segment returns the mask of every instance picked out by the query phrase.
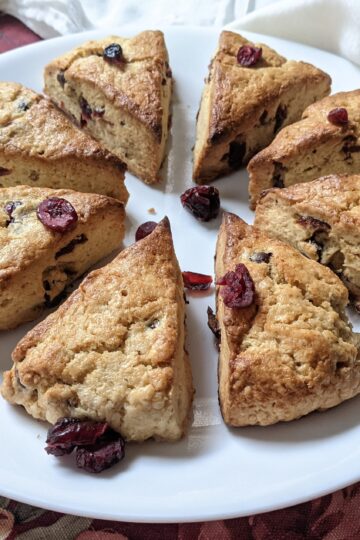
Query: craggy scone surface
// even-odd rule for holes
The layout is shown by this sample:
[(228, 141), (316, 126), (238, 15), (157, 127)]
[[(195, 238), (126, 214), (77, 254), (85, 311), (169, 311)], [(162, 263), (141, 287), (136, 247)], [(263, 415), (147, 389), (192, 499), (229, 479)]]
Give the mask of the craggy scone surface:
[[(360, 173), (360, 89), (347, 92), (340, 92), (324, 98), (306, 108), (301, 120), (282, 129), (270, 145), (255, 156), (248, 165), (248, 170), (250, 178), (249, 189), (251, 200), (254, 207), (263, 190), (274, 187), (287, 187), (296, 183), (312, 181), (322, 176), (333, 174), (351, 174)], [(330, 111), (337, 108), (345, 108), (348, 114), (349, 122), (338, 126), (327, 119)]]
[[(348, 300), (347, 290), (335, 274), (325, 267), (306, 258), (287, 244), (270, 238), (258, 230), (245, 224), (241, 219), (232, 214), (225, 214), (218, 241), (216, 260), (216, 273), (218, 278), (241, 262), (247, 266), (255, 286), (255, 302), (247, 308), (232, 309), (225, 306), (221, 294), (217, 293), (217, 315), (221, 330), (221, 346), (219, 370), (220, 400), (224, 419), (229, 425), (240, 426), (255, 424), (266, 425), (283, 420), (292, 420), (317, 409), (324, 409), (334, 406), (360, 392), (360, 362), (358, 354), (357, 335), (353, 333), (344, 311)], [(267, 254), (263, 262), (254, 262), (260, 255)]]
[(289, 243), (309, 257), (329, 266), (338, 274), (356, 298), (360, 299), (360, 175), (342, 176), (334, 175), (320, 178), (311, 182), (298, 184), (282, 189), (274, 188), (266, 191), (260, 199), (256, 209), (255, 225), (266, 233)]
[[(168, 57), (162, 32), (156, 31), (145, 31), (130, 39), (118, 36), (110, 36), (101, 40), (89, 41), (61, 56), (49, 64), (45, 70), (45, 85), (46, 83), (46, 73), (55, 69), (62, 73), (65, 80), (84, 81), (99, 89), (105, 97), (119, 107), (125, 108), (150, 128), (156, 135), (161, 137), (162, 117), (161, 83), (168, 67)], [(121, 45), (125, 59), (123, 67), (115, 66), (103, 60), (103, 49), (112, 43), (117, 43)]]
[(311, 64), (288, 60), (266, 45), (260, 44), (255, 45), (262, 48), (262, 57), (254, 66), (244, 67), (237, 62), (237, 54), (240, 47), (253, 44), (239, 34), (223, 30), (220, 36), (218, 49), (210, 64), (209, 75), (206, 82), (197, 124), (197, 137), (194, 152), (194, 178), (199, 179), (203, 177), (211, 179), (211, 175), (218, 175), (239, 167), (257, 152), (269, 144), (281, 127), (299, 119), (306, 106), (329, 93), (331, 80), (328, 75)]
[(54, 422), (62, 415), (105, 421), (129, 440), (143, 440), (153, 436), (169, 440), (179, 438), (184, 432), (188, 421), (193, 392), (190, 369), (184, 347), (184, 306), (182, 278), (174, 252), (168, 222), (163, 220), (152, 234), (125, 250), (106, 266), (91, 273), (61, 307), (26, 335), (13, 352), (14, 368), (5, 374), (1, 394), (11, 402), (23, 405), (32, 416)]

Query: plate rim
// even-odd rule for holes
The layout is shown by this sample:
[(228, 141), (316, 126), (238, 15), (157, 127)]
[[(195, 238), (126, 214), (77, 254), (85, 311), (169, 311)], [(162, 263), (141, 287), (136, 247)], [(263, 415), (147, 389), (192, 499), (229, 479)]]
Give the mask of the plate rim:
[[(197, 516), (195, 515), (179, 517), (179, 515), (155, 515), (149, 516), (136, 513), (125, 515), (117, 515), (100, 512), (87, 511), (80, 508), (73, 508), (62, 503), (55, 504), (49, 503), (37, 496), (30, 497), (15, 491), (0, 487), (0, 492), (2, 496), (22, 502), (27, 504), (62, 513), (98, 519), (117, 521), (127, 521), (135, 523), (182, 523), (208, 521), (237, 518), (287, 508), (314, 499), (343, 488), (360, 480), (360, 470), (355, 480), (347, 477), (337, 481), (327, 487), (322, 487), (317, 490), (312, 489), (310, 493), (292, 497), (286, 497), (287, 502), (269, 503), (261, 505), (249, 511), (249, 509), (224, 512), (215, 515), (212, 511), (208, 514), (204, 512)], [(120, 27), (116, 26), (106, 30), (100, 29), (74, 33), (56, 37), (25, 45), (1, 54), (0, 63), (12, 56), (16, 57), (24, 51), (42, 49), (49, 43), (61, 43), (75, 37), (83, 40), (96, 38), (119, 32), (126, 35), (144, 30), (141, 25), (131, 24)], [(333, 53), (298, 42), (285, 39), (274, 36), (229, 28), (229, 31), (260, 39), (281, 42), (285, 45), (291, 43), (310, 51), (315, 51), (333, 57), (346, 63), (353, 68), (360, 69), (355, 64)], [(159, 25), (158, 28), (165, 33), (170, 31), (175, 33), (192, 32), (197, 32), (214, 35), (228, 28), (219, 26), (205, 27), (192, 25), (184, 26)]]

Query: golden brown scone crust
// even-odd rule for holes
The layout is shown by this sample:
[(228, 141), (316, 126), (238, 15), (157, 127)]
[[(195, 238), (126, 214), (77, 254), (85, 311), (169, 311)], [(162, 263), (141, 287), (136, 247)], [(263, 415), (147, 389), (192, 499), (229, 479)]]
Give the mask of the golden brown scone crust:
[[(124, 233), (124, 224), (125, 214), (123, 204), (119, 201), (102, 195), (81, 193), (68, 190), (56, 190), (23, 186), (0, 189), (0, 330), (11, 328), (23, 322), (36, 318), (44, 307), (50, 304), (64, 292), (65, 288), (94, 264), (120, 246)], [(75, 229), (62, 233), (55, 232), (46, 228), (37, 217), (36, 211), (39, 204), (48, 197), (60, 197), (70, 202), (77, 212), (78, 219)], [(9, 217), (4, 207), (14, 200), (18, 204)]]
[[(150, 184), (158, 179), (158, 171), (163, 160), (168, 129), (169, 111), (172, 87), (172, 80), (163, 33), (159, 31), (145, 31), (130, 39), (117, 36), (109, 36), (101, 40), (87, 42), (51, 62), (45, 69), (45, 92), (56, 102), (58, 106), (73, 116), (74, 120), (107, 148), (126, 162), (130, 170)], [(125, 60), (122, 67), (103, 60), (103, 52), (106, 47), (114, 42), (121, 46)], [(78, 101), (85, 98), (92, 111), (92, 118), (84, 118)], [(59, 83), (59, 76), (64, 78), (64, 83)], [(126, 139), (131, 139), (131, 146)]]
[(184, 319), (185, 315), (182, 278), (173, 247), (169, 223), (165, 218), (149, 236), (126, 249), (108, 265), (91, 273), (61, 307), (26, 335), (13, 352), (14, 367), (4, 374), (2, 395), (12, 403), (22, 404), (32, 416), (54, 423), (59, 417), (68, 416), (106, 421), (127, 439), (140, 441), (152, 437), (169, 440), (177, 439), (182, 436), (188, 423), (193, 393), (190, 368), (184, 346)]
[[(217, 279), (241, 262), (246, 265), (255, 286), (255, 302), (247, 308), (232, 309), (225, 306), (221, 294), (217, 293), (217, 314), (221, 331), (221, 344), (219, 366), (219, 391), (222, 413), (226, 423), (233, 426), (241, 426), (257, 424), (264, 425), (295, 419), (316, 410), (332, 407), (360, 392), (360, 365), (357, 334), (353, 334), (344, 311), (348, 298), (347, 291), (336, 275), (327, 268), (305, 257), (290, 246), (251, 227), (233, 214), (225, 214), (218, 239), (216, 259), (216, 273)], [(256, 253), (271, 254), (266, 262), (255, 263), (249, 259)]]
[(220, 36), (218, 49), (210, 65), (209, 75), (205, 85), (197, 123), (197, 134), (194, 152), (194, 167), (193, 176), (196, 181), (203, 183), (235, 169), (246, 163), (254, 154), (269, 144), (279, 129), (299, 119), (304, 109), (310, 104), (329, 93), (331, 80), (328, 75), (311, 65), (303, 62), (289, 61), (264, 44), (256, 45), (262, 47), (262, 58), (255, 66), (248, 68), (238, 64), (236, 56), (240, 47), (247, 44), (254, 45), (241, 36), (233, 32), (223, 31)]
[[(360, 89), (348, 92), (341, 92), (327, 97), (308, 107), (304, 112), (301, 120), (281, 130), (270, 145), (253, 157), (248, 166), (248, 170), (250, 179), (249, 188), (251, 203), (253, 209), (263, 190), (273, 187), (287, 187), (296, 183), (313, 181), (321, 176), (333, 174), (355, 174), (360, 173)], [(332, 123), (326, 118), (331, 110), (341, 107), (346, 108), (348, 112), (349, 121), (346, 125), (339, 126)]]
[(352, 294), (352, 298), (357, 302), (360, 298), (360, 175), (344, 176), (332, 175), (310, 182), (295, 185), (282, 189), (274, 188), (266, 191), (260, 199), (256, 208), (255, 225), (267, 234), (289, 243), (310, 258), (328, 266), (337, 273)]
[(0, 82), (0, 187), (9, 187), (22, 184), (31, 185), (35, 187), (64, 188), (85, 192), (93, 192), (115, 197), (126, 203), (128, 195), (124, 182), (125, 166), (123, 162), (103, 148), (95, 141), (75, 127), (72, 122), (57, 109), (48, 99), (17, 83)]

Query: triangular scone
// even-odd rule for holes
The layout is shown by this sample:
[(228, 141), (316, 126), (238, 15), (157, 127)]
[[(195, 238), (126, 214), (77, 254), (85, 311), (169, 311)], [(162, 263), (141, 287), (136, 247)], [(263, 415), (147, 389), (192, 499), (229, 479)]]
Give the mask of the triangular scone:
[[(172, 77), (168, 62), (168, 55), (163, 34), (159, 31), (145, 31), (130, 39), (117, 36), (110, 36), (101, 40), (87, 42), (51, 62), (45, 69), (45, 91), (58, 106), (71, 115), (74, 120), (106, 148), (126, 163), (130, 171), (147, 183), (153, 183), (159, 180), (159, 170), (164, 158), (170, 119), (169, 112), (172, 90)], [(119, 61), (112, 62), (103, 58), (104, 50), (111, 44), (120, 45)]]
[(124, 183), (125, 164), (104, 149), (95, 141), (75, 127), (72, 122), (51, 103), (48, 99), (17, 83), (0, 82), (0, 187), (9, 187), (17, 185), (27, 185), (37, 187), (46, 187), (54, 189), (71, 189), (87, 193), (98, 193), (116, 198), (125, 204), (129, 196)]
[(281, 127), (298, 120), (306, 106), (329, 94), (331, 78), (322, 71), (307, 63), (287, 60), (265, 45), (259, 45), (262, 49), (262, 57), (253, 67), (244, 67), (237, 62), (237, 54), (241, 46), (254, 44), (234, 32), (223, 31), (220, 36), (218, 49), (210, 65), (210, 69), (203, 93), (197, 120), (197, 129), (194, 156), (193, 179), (199, 183), (203, 183), (242, 167), (257, 152), (268, 145)]
[(141, 441), (151, 437), (173, 441), (183, 435), (188, 423), (193, 393), (190, 367), (184, 346), (185, 330), (185, 308), (182, 277), (174, 250), (168, 220), (164, 219), (150, 235), (127, 248), (108, 265), (91, 273), (60, 308), (26, 335), (13, 352), (14, 367), (4, 374), (2, 395), (12, 403), (23, 405), (30, 415), (54, 423), (59, 417), (68, 416), (109, 422), (110, 426), (129, 440)]
[[(342, 92), (329, 96), (308, 107), (304, 112), (301, 120), (281, 130), (274, 140), (272, 144), (256, 155), (249, 163), (248, 170), (250, 179), (249, 188), (251, 203), (253, 209), (263, 190), (275, 187), (283, 188), (297, 183), (311, 181), (322, 176), (333, 174), (356, 174), (360, 172), (360, 89), (348, 92)], [(327, 117), (329, 112), (337, 108), (346, 108), (348, 115), (349, 123), (338, 125), (330, 122)]]
[(221, 332), (219, 368), (219, 391), (222, 413), (226, 423), (233, 426), (268, 425), (280, 421), (289, 421), (319, 409), (328, 409), (360, 393), (360, 361), (358, 347), (358, 336), (353, 333), (345, 313), (348, 297), (347, 290), (337, 276), (327, 268), (305, 257), (289, 245), (267, 236), (232, 214), (225, 214), (218, 239), (216, 258), (216, 272), (217, 280), (240, 263), (246, 266), (254, 285), (254, 301), (246, 308), (232, 308), (225, 306), (221, 290), (223, 286), (218, 286), (217, 297), (217, 316)]
[[(123, 204), (119, 201), (102, 195), (81, 193), (69, 190), (54, 190), (43, 188), (33, 188), (26, 186), (0, 189), (0, 330), (12, 328), (23, 322), (36, 318), (44, 307), (50, 307), (58, 302), (66, 287), (93, 265), (119, 247), (124, 235), (124, 222), (125, 214)], [(72, 205), (78, 215), (75, 227), (66, 232), (56, 232), (46, 227), (37, 216), (37, 209), (42, 201), (53, 197), (65, 199)]]
[(289, 243), (308, 257), (328, 266), (337, 273), (349, 290), (356, 306), (360, 301), (360, 175), (346, 176), (340, 176), (332, 175), (310, 182), (295, 185), (282, 189), (274, 188), (266, 191), (257, 204), (256, 211), (255, 225), (267, 234)]

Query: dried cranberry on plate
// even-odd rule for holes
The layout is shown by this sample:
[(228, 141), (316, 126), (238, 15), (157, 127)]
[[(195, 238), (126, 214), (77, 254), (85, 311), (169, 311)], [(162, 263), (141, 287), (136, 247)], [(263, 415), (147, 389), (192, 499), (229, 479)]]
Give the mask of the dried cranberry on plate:
[(221, 336), (221, 334), (218, 321), (211, 307), (209, 306), (208, 305), (207, 311), (207, 315), (208, 319), (207, 323), (209, 328), (212, 332), (217, 340), (220, 340)]
[(197, 187), (190, 188), (181, 195), (181, 202), (184, 208), (186, 208), (197, 220), (207, 222), (217, 217), (220, 209), (220, 200), (219, 191), (215, 188), (211, 186), (199, 186)]
[(71, 453), (75, 448), (77, 466), (84, 469), (89, 472), (100, 472), (110, 467), (122, 459), (125, 453), (124, 449), (125, 445), (123, 438), (117, 433), (110, 428), (106, 422), (97, 422), (64, 417), (58, 420), (55, 425), (49, 429), (46, 441), (47, 445), (45, 449), (47, 453), (58, 457)]
[(209, 275), (187, 271), (183, 271), (182, 274), (184, 283), (184, 287), (191, 290), (202, 291), (209, 289), (213, 280), (211, 276)]

